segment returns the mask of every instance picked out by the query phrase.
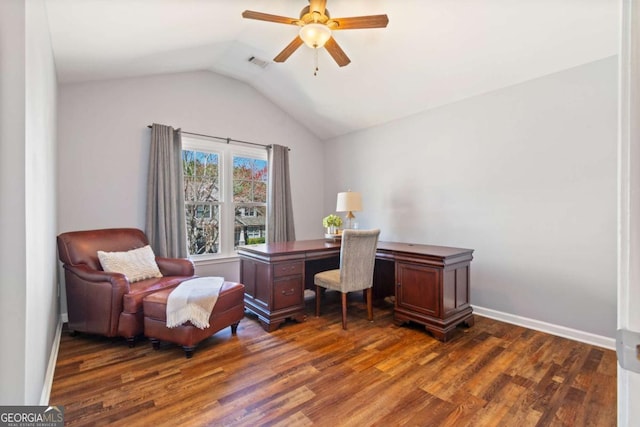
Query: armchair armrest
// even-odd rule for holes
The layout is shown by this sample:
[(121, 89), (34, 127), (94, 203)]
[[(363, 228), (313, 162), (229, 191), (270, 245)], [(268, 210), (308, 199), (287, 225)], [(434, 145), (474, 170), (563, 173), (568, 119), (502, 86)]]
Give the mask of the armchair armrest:
[(130, 285), (126, 276), (120, 273), (113, 273), (95, 270), (84, 264), (74, 265), (70, 265), (64, 264), (63, 267), (80, 278), (88, 282), (107, 282), (111, 284), (113, 288), (116, 288), (122, 291), (122, 293), (128, 293), (130, 289)]
[(193, 276), (195, 271), (193, 262), (191, 260), (182, 258), (172, 258), (156, 257), (156, 262), (161, 272), (165, 276)]
[(120, 273), (112, 273), (96, 270), (85, 264), (68, 265), (64, 263), (65, 275), (65, 280), (69, 325), (70, 330), (100, 334), (111, 337), (118, 335), (118, 322), (123, 309), (123, 295), (130, 293), (130, 283), (126, 276)]

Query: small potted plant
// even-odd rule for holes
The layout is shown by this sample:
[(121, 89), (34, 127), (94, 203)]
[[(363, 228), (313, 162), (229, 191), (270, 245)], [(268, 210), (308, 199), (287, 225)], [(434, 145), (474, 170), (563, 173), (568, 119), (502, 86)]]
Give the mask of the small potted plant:
[(333, 235), (337, 234), (337, 230), (342, 224), (342, 218), (333, 214), (331, 214), (323, 218), (323, 225), (326, 229), (327, 234)]

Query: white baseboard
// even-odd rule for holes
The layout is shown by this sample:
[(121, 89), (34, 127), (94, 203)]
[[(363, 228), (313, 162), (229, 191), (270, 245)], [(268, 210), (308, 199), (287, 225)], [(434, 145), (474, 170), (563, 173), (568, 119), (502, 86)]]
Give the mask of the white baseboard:
[(49, 406), (49, 400), (54, 377), (57, 358), (60, 342), (63, 323), (61, 315), (57, 326), (50, 354), (47, 370), (45, 375), (43, 387), (40, 400), (40, 405), (45, 406)]
[(527, 318), (473, 305), (474, 314), (497, 320), (550, 334), (596, 346), (601, 347), (615, 351), (616, 347), (615, 338), (611, 338), (593, 334), (582, 331)]

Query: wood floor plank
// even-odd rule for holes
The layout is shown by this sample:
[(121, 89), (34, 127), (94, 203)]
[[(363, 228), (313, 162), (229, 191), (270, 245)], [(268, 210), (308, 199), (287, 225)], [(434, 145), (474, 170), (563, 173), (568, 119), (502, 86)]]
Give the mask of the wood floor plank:
[(99, 425), (148, 426), (180, 425), (199, 426), (409, 426), (584, 426), (616, 426), (616, 356), (612, 351), (477, 316), (473, 328), (460, 328), (449, 342), (442, 343), (431, 336), (419, 325), (394, 326), (391, 306), (374, 306), (374, 322), (367, 322), (366, 307), (362, 299), (349, 300), (348, 331), (341, 330), (340, 299), (326, 294), (320, 318), (314, 316), (314, 299), (307, 303), (308, 320), (302, 323), (288, 321), (275, 331), (266, 333), (252, 313), (244, 317), (235, 336), (227, 328), (199, 345), (191, 359), (186, 359), (180, 347), (164, 342), (157, 351), (145, 339), (130, 350), (124, 340), (85, 335), (72, 337), (63, 331), (49, 403), (64, 406), (66, 426)]

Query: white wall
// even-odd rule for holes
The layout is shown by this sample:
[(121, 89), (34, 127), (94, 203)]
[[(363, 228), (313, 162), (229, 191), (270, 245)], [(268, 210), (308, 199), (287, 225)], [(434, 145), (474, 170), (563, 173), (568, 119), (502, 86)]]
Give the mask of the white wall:
[(356, 214), (360, 227), (381, 227), (381, 240), (423, 243), (476, 249), (472, 266), (472, 304), (478, 306), (606, 337), (614, 337), (616, 326), (616, 137), (617, 115), (617, 57), (606, 59), (472, 98), (374, 128), (327, 141), (325, 168), (325, 206), (334, 206), (336, 193), (350, 188), (363, 193), (364, 211)]
[[(146, 126), (155, 122), (181, 128), (186, 131), (266, 144), (289, 145), (296, 234), (299, 239), (317, 238), (322, 236), (323, 148), (319, 140), (289, 116), (249, 86), (239, 81), (208, 72), (194, 72), (159, 76), (61, 85), (59, 89), (59, 216), (58, 227), (60, 232), (75, 230), (112, 227), (136, 227), (144, 229), (147, 172), (150, 131)], [(231, 280), (238, 280), (238, 262), (234, 261), (230, 264), (207, 264), (197, 266), (197, 274), (219, 274)]]
[(43, 390), (43, 381), (49, 360), (49, 352), (58, 350), (51, 347), (60, 317), (57, 277), (57, 260), (56, 237), (57, 233), (56, 184), (56, 135), (57, 81), (44, 0), (27, 0), (26, 5), (27, 34), (26, 39), (26, 76), (25, 175), (25, 234), (26, 252), (26, 340), (25, 355), (27, 363), (26, 380), (26, 402), (41, 403), (41, 394), (48, 397), (49, 389)]
[(38, 405), (44, 392), (45, 374), (59, 318), (57, 291), (55, 239), (56, 231), (55, 171), (56, 79), (44, 3), (40, 0), (17, 1), (0, 1), (0, 198), (0, 310), (0, 338), (3, 344), (0, 354), (0, 404)]
[(25, 130), (25, 98), (24, 94), (25, 82), (25, 8), (23, 2), (16, 1), (0, 2), (0, 182), (0, 249), (0, 334), (3, 344), (0, 351), (0, 404), (23, 404), (25, 397), (25, 350), (26, 294), (24, 288), (26, 277), (25, 252), (25, 214), (24, 210), (25, 196), (24, 168), (25, 162), (24, 134)]

